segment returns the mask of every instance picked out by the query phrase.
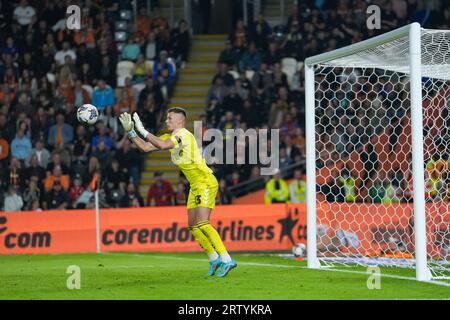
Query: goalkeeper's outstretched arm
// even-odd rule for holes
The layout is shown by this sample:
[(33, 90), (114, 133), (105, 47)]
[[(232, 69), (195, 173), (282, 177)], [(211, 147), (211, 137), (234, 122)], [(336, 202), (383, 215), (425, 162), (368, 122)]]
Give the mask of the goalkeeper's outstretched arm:
[(137, 146), (140, 151), (145, 152), (149, 152), (154, 151), (159, 149), (153, 145), (149, 142), (145, 141), (136, 135), (136, 136), (130, 138), (131, 141)]
[(119, 118), (119, 119), (127, 133), (128, 137), (138, 148), (140, 151), (144, 152), (148, 152), (156, 150), (158, 150), (158, 148), (149, 142), (145, 141), (138, 136), (134, 130), (134, 125), (130, 115), (127, 113), (122, 113)]
[(165, 150), (174, 148), (174, 144), (173, 143), (170, 139), (166, 139), (164, 140), (152, 134), (146, 130), (145, 129), (140, 119), (138, 114), (136, 112), (133, 114), (133, 118), (136, 129), (145, 139), (148, 142), (155, 147), (160, 150)]

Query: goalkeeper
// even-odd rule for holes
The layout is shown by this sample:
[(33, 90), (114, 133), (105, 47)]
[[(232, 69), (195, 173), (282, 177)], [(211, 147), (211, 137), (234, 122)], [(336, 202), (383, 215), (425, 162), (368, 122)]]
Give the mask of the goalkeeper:
[[(218, 277), (224, 277), (231, 270), (237, 266), (235, 260), (230, 257), (218, 233), (209, 221), (211, 211), (215, 206), (215, 200), (218, 189), (218, 183), (210, 168), (206, 164), (197, 145), (194, 135), (185, 128), (186, 114), (185, 110), (181, 108), (170, 108), (167, 113), (166, 125), (171, 134), (165, 134), (160, 137), (156, 137), (145, 129), (137, 113), (133, 113), (133, 121), (129, 113), (122, 113), (119, 118), (130, 140), (143, 152), (150, 152), (156, 150), (170, 150), (172, 162), (177, 165), (186, 177), (190, 184), (190, 189), (187, 206), (188, 212), (188, 228), (196, 240), (208, 255), (210, 265), (208, 275), (212, 277), (218, 269)], [(137, 135), (136, 131), (144, 138), (142, 139)]]

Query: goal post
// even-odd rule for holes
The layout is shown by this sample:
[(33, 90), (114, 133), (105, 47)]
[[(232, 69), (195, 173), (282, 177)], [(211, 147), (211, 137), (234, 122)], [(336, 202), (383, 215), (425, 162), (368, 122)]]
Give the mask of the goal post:
[[(450, 215), (448, 202), (450, 198), (450, 160), (447, 156), (450, 146), (445, 137), (440, 140), (436, 138), (449, 132), (450, 114), (450, 31), (422, 29), (417, 22), (349, 46), (307, 58), (305, 62), (306, 149), (307, 191), (307, 255), (309, 268), (346, 263), (389, 265), (415, 268), (417, 281), (450, 277), (450, 266), (447, 259), (450, 246)], [(436, 169), (437, 162), (446, 164)]]

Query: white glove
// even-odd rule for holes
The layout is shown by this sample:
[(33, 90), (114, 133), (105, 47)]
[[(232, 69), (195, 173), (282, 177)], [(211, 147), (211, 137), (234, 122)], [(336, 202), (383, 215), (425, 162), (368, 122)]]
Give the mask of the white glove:
[(134, 124), (131, 118), (131, 115), (126, 112), (123, 112), (119, 117), (119, 119), (122, 125), (127, 133), (133, 130), (134, 126)]
[(145, 139), (149, 133), (144, 127), (141, 121), (137, 112), (136, 111), (133, 115), (133, 119), (135, 124), (136, 129), (144, 138)]

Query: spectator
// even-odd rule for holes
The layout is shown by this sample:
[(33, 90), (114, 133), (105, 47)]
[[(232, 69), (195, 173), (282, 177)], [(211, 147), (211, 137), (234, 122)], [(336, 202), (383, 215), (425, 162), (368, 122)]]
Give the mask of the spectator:
[(55, 166), (51, 174), (46, 177), (44, 184), (45, 191), (48, 192), (53, 189), (54, 184), (59, 184), (66, 192), (69, 188), (70, 184), (68, 175), (64, 175), (60, 166)]
[(107, 167), (109, 165), (113, 155), (109, 148), (106, 147), (106, 144), (104, 140), (99, 140), (99, 141), (92, 153), (91, 156), (97, 158), (103, 167)]
[(97, 132), (98, 132), (92, 139), (91, 145), (92, 149), (92, 151), (95, 151), (97, 147), (100, 142), (103, 142), (105, 146), (107, 149), (111, 149), (113, 145), (113, 142), (111, 137), (108, 132), (108, 129), (103, 122), (97, 122), (96, 126), (97, 128)]
[(95, 205), (94, 200), (94, 191), (91, 186), (92, 185), (88, 184), (87, 188), (83, 190), (83, 191), (78, 197), (73, 204), (74, 209), (90, 209), (94, 208)]
[(190, 36), (188, 26), (186, 21), (183, 19), (179, 21), (179, 26), (172, 30), (170, 38), (171, 38), (172, 48), (174, 58), (178, 65), (184, 68), (187, 60), (190, 47)]
[(355, 178), (351, 175), (349, 170), (345, 167), (342, 171), (341, 177), (339, 178), (339, 182), (340, 184), (343, 188), (344, 194), (344, 198), (345, 202), (355, 202), (356, 200), (356, 187)]
[(217, 128), (225, 133), (225, 130), (228, 129), (237, 129), (239, 125), (238, 121), (234, 118), (234, 115), (232, 111), (227, 111), (225, 114), (225, 116), (220, 122)]
[(240, 174), (239, 170), (233, 170), (233, 171), (229, 179), (228, 184), (230, 186), (235, 186), (241, 183), (242, 182), (241, 178), (241, 174)]
[(12, 157), (10, 162), (8, 176), (7, 175), (7, 180), (9, 183), (9, 185), (18, 187), (23, 185), (25, 182), (24, 174), (24, 170), (21, 168), (21, 164), (18, 158)]
[(218, 63), (221, 64), (225, 64), (231, 67), (238, 65), (239, 60), (239, 56), (238, 54), (233, 47), (231, 41), (227, 40), (225, 45), (226, 45), (225, 49), (221, 52), (218, 59)]
[(130, 181), (130, 177), (128, 173), (121, 170), (119, 162), (117, 159), (113, 158), (107, 171), (106, 170), (105, 180), (109, 183), (111, 183), (110, 189), (119, 189), (119, 185), (120, 183), (124, 183), (126, 184)]
[(15, 107), (16, 114), (18, 115), (24, 113), (27, 117), (31, 117), (33, 113), (33, 106), (31, 103), (31, 96), (29, 95), (29, 91), (28, 93), (24, 92), (23, 92), (19, 94), (18, 95), (18, 103)]
[(276, 41), (272, 41), (269, 45), (269, 49), (267, 53), (265, 55), (263, 60), (265, 64), (266, 64), (271, 67), (273, 65), (276, 63), (281, 63), (282, 55), (278, 47), (278, 43)]
[(28, 166), (23, 170), (23, 176), (26, 182), (31, 181), (29, 180), (33, 177), (37, 177), (39, 182), (38, 184), (41, 185), (44, 180), (46, 176), (46, 172), (44, 168), (39, 163), (37, 154), (32, 154), (30, 158)]
[(235, 81), (233, 76), (229, 73), (228, 72), (228, 68), (229, 68), (226, 63), (218, 63), (218, 68), (217, 72), (212, 81), (214, 84), (217, 78), (222, 78), (223, 82), (226, 87), (230, 87), (234, 85)]
[(85, 189), (82, 184), (82, 180), (80, 175), (76, 175), (73, 177), (73, 181), (68, 191), (68, 197), (71, 203), (75, 204), (76, 202), (80, 197), (83, 193)]
[(274, 65), (272, 67), (272, 80), (274, 85), (277, 89), (281, 87), (289, 88), (287, 87), (289, 87), (287, 79), (287, 75), (281, 70), (281, 64), (279, 63), (274, 63)]
[(120, 206), (124, 208), (135, 207), (137, 206), (137, 203), (140, 207), (144, 207), (144, 202), (140, 194), (135, 189), (135, 187), (133, 183), (129, 183), (127, 186), (126, 194), (121, 198), (120, 202)]
[(151, 22), (152, 22), (148, 14), (147, 13), (147, 8), (143, 7), (142, 6), (139, 10), (139, 14), (137, 15), (136, 20), (137, 30), (140, 32), (145, 36), (146, 36), (150, 33), (151, 29)]
[(46, 174), (47, 176), (51, 174), (53, 171), (55, 167), (60, 167), (62, 171), (62, 174), (67, 175), (70, 173), (70, 169), (66, 164), (62, 162), (61, 157), (62, 156), (58, 153), (53, 153), (52, 156), (52, 161), (48, 163), (47, 167), (46, 168)]
[(266, 204), (279, 203), (285, 203), (289, 202), (289, 188), (285, 181), (281, 177), (281, 172), (277, 169), (274, 174), (272, 178), (266, 183), (265, 202)]
[(251, 42), (247, 51), (243, 54), (240, 64), (240, 70), (244, 71), (247, 70), (252, 70), (256, 71), (259, 70), (262, 62), (262, 58), (260, 53), (258, 51), (254, 42)]
[(377, 203), (377, 204), (381, 203), (385, 196), (386, 190), (385, 190), (382, 182), (380, 179), (376, 178), (373, 182), (368, 192), (368, 196), (369, 196), (371, 203)]
[(75, 106), (81, 106), (81, 105), (90, 103), (91, 99), (90, 93), (84, 88), (82, 87), (82, 83), (83, 82), (78, 79), (76, 81), (75, 79), (74, 91), (73, 89), (74, 95), (74, 100), (73, 102)]
[(19, 6), (15, 8), (14, 13), (14, 18), (19, 24), (22, 28), (22, 30), (32, 30), (32, 28), (37, 19), (36, 18), (36, 11), (32, 6), (28, 5), (28, 1), (26, 0), (21, 0)]
[(243, 99), (237, 94), (237, 90), (235, 86), (231, 86), (233, 87), (230, 87), (229, 92), (224, 98), (222, 103), (222, 107), (224, 112), (228, 112), (230, 111), (236, 114), (240, 113), (242, 109), (243, 105)]
[(25, 160), (29, 158), (31, 154), (32, 146), (31, 141), (29, 137), (25, 136), (25, 133), (23, 129), (19, 129), (17, 133), (15, 138), (12, 140), (11, 145), (11, 153), (12, 157), (14, 157), (18, 159), (24, 164)]
[(147, 36), (147, 38), (146, 43), (145, 43), (143, 52), (145, 52), (145, 58), (148, 60), (154, 60), (159, 56), (160, 48), (160, 44), (157, 42), (155, 33), (153, 32), (149, 32)]
[(26, 211), (32, 210), (34, 201), (40, 201), (42, 195), (41, 190), (38, 186), (38, 178), (33, 176), (33, 178), (29, 180), (29, 183), (23, 194), (23, 201), (24, 203), (23, 210), (28, 210)]
[(160, 117), (159, 112), (159, 108), (156, 104), (155, 99), (154, 101), (153, 95), (148, 95), (146, 101), (142, 107), (141, 111), (137, 113), (141, 114), (140, 115), (140, 118), (142, 121), (145, 127), (149, 131), (155, 133), (158, 129), (158, 124), (157, 122)]
[(241, 55), (243, 51), (247, 44), (248, 35), (247, 30), (242, 19), (240, 19), (236, 22), (236, 26), (229, 38), (229, 39), (233, 44), (234, 48), (237, 50), (239, 55)]
[(227, 205), (232, 204), (233, 200), (233, 196), (232, 195), (228, 189), (226, 184), (226, 180), (222, 179), (220, 179), (219, 184), (219, 188), (216, 199), (216, 204), (225, 205)]
[(171, 184), (163, 178), (163, 174), (160, 172), (154, 172), (154, 178), (155, 182), (150, 186), (147, 196), (147, 206), (169, 206), (173, 204), (173, 200), (174, 194)]
[(43, 209), (46, 210), (64, 210), (68, 208), (69, 202), (70, 201), (66, 191), (64, 191), (61, 184), (57, 182), (55, 183), (54, 183), (51, 189), (45, 196), (43, 203)]
[(113, 62), (111, 62), (111, 57), (106, 55), (101, 58), (101, 62), (99, 68), (98, 66), (97, 74), (97, 78), (102, 79), (110, 86), (115, 87), (116, 85), (116, 77), (115, 66)]
[(258, 96), (264, 97), (264, 96), (268, 91), (268, 89), (272, 86), (273, 82), (272, 78), (272, 74), (268, 68), (267, 64), (263, 62), (261, 65), (261, 69), (254, 73), (251, 79), (252, 87), (256, 89), (256, 92)]
[[(185, 186), (183, 183), (179, 182), (174, 193), (174, 199), (175, 205), (179, 206), (182, 205), (186, 205), (187, 203), (188, 198), (186, 194), (186, 191)], [(147, 199), (147, 206), (149, 205)]]
[(143, 54), (139, 54), (137, 58), (137, 60), (133, 68), (131, 73), (133, 78), (133, 84), (139, 84), (144, 82), (147, 77), (152, 76), (152, 67), (150, 63), (151, 62), (146, 61)]
[(10, 212), (19, 211), (22, 209), (23, 205), (23, 201), (21, 196), (17, 194), (17, 189), (15, 186), (11, 185), (8, 189), (8, 193), (4, 200), (4, 209), (2, 209), (6, 212)]
[(387, 204), (400, 203), (400, 199), (401, 189), (396, 185), (390, 181), (386, 180), (384, 183), (385, 194), (382, 200), (382, 204)]
[(58, 84), (58, 95), (62, 97), (64, 100), (64, 102), (68, 102), (73, 103), (75, 102), (75, 96), (74, 87), (75, 83), (74, 80), (73, 75), (68, 65), (65, 65), (61, 67), (60, 72), (57, 78)]
[(127, 43), (122, 49), (122, 53), (121, 58), (124, 60), (129, 60), (134, 62), (137, 60), (138, 56), (140, 53), (140, 48), (136, 41), (135, 37), (130, 36)]
[(145, 86), (141, 92), (140, 93), (138, 99), (138, 109), (139, 107), (139, 110), (146, 100), (148, 95), (152, 95), (154, 100), (157, 105), (160, 105), (163, 101), (163, 97), (159, 83), (156, 81), (151, 77), (150, 77), (146, 79)]
[(6, 40), (6, 47), (2, 49), (2, 56), (3, 60), (7, 60), (8, 59), (8, 55), (12, 60), (13, 61), (17, 61), (19, 57), (19, 53), (18, 49), (15, 45), (14, 43), (14, 39), (12, 36), (8, 36)]
[(65, 145), (70, 145), (73, 141), (73, 127), (65, 122), (65, 116), (63, 112), (59, 112), (56, 116), (56, 124), (50, 127), (48, 137), (48, 144), (53, 148), (61, 143)]
[(247, 100), (245, 100), (243, 105), (244, 107), (240, 114), (241, 116), (240, 121), (246, 123), (249, 128), (255, 128), (259, 126), (261, 121), (260, 116), (260, 115), (252, 103), (248, 98)]
[(156, 79), (161, 87), (167, 86), (168, 94), (171, 94), (174, 83), (174, 72), (173, 65), (168, 62), (168, 55), (167, 51), (161, 51), (159, 56), (159, 60), (154, 63), (153, 70), (153, 78)]
[(219, 77), (217, 77), (214, 81), (208, 92), (206, 102), (208, 105), (211, 101), (212, 100), (216, 100), (220, 105), (223, 101), (223, 100), (227, 93), (227, 89), (224, 85), (223, 78)]
[(62, 45), (62, 49), (55, 54), (54, 59), (57, 65), (57, 66), (61, 66), (65, 64), (66, 62), (66, 57), (68, 56), (70, 57), (72, 61), (76, 61), (76, 55), (75, 51), (71, 49), (70, 44), (68, 41), (64, 41)]
[(132, 145), (128, 138), (124, 135), (123, 139), (118, 143), (117, 149), (118, 149), (115, 156), (119, 163), (122, 170), (130, 175), (133, 182), (135, 186), (139, 186), (139, 181), (140, 175), (139, 173), (141, 165), (141, 159), (140, 152), (134, 147)]
[(300, 170), (295, 170), (294, 173), (294, 180), (290, 183), (289, 187), (290, 195), (290, 200), (294, 203), (305, 203), (306, 199), (306, 177), (302, 173)]
[(9, 155), (9, 145), (8, 141), (3, 138), (0, 132), (0, 169), (3, 165), (1, 164), (5, 162), (4, 161), (8, 159)]
[(111, 87), (106, 85), (105, 81), (103, 80), (99, 80), (98, 85), (94, 91), (92, 97), (92, 104), (96, 106), (99, 111), (103, 111), (107, 106), (114, 106), (115, 102), (114, 93)]
[(83, 83), (81, 84), (93, 86), (94, 84), (95, 75), (93, 69), (92, 71), (91, 67), (89, 63), (83, 63), (80, 68), (78, 73), (77, 78)]
[(74, 139), (74, 143), (72, 144), (70, 148), (72, 152), (72, 159), (74, 162), (85, 163), (87, 162), (87, 159), (89, 155), (91, 146), (87, 131), (83, 125), (81, 125), (77, 127), (76, 131), (76, 135)]
[(291, 164), (292, 164), (292, 160), (288, 157), (286, 150), (283, 146), (279, 150), (279, 170), (283, 172), (282, 177), (286, 177), (288, 173), (288, 169)]
[(13, 121), (7, 121), (9, 120), (7, 115), (3, 113), (0, 113), (0, 136), (8, 141), (10, 141), (14, 138), (15, 134), (15, 128), (12, 122)]

